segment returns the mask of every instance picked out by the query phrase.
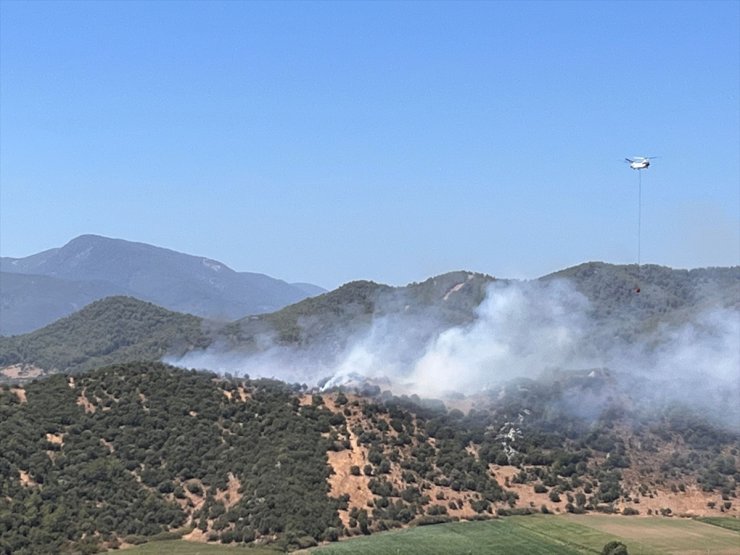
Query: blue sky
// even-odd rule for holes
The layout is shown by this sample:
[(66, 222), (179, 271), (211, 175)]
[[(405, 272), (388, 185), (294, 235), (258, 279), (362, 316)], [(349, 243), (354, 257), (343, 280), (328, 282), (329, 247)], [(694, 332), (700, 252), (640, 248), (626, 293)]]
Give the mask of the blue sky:
[(506, 277), (534, 277), (589, 260), (633, 264), (637, 254), (637, 174), (620, 161), (625, 155), (661, 156), (643, 176), (642, 261), (678, 267), (740, 264), (740, 2), (519, 2), (515, 3), (273, 2), (2, 2), (0, 9), (0, 254), (18, 257), (61, 245), (83, 232), (140, 241), (217, 259), (237, 270), (262, 272), (289, 281), (308, 281), (330, 288), (357, 278), (399, 285), (460, 268)]

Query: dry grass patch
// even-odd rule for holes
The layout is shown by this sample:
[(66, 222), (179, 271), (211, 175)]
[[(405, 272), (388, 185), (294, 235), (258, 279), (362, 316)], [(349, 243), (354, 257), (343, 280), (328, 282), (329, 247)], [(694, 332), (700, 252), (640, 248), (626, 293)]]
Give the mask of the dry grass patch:
[[(534, 484), (530, 483), (524, 484), (514, 483), (513, 479), (520, 471), (519, 467), (511, 466), (501, 466), (492, 464), (488, 466), (491, 474), (501, 487), (515, 492), (519, 497), (516, 505), (521, 508), (530, 508), (539, 511), (543, 505), (552, 513), (558, 513), (563, 511), (566, 503), (564, 494), (560, 503), (553, 502), (549, 497), (549, 493), (534, 493)], [(507, 478), (509, 483), (506, 486)]]
[(340, 518), (346, 527), (349, 523), (349, 510), (354, 507), (361, 509), (367, 508), (367, 502), (375, 498), (368, 486), (369, 478), (361, 472), (360, 475), (354, 475), (350, 472), (353, 465), (362, 469), (367, 462), (367, 449), (359, 444), (356, 435), (349, 429), (350, 448), (342, 451), (328, 451), (327, 456), (333, 472), (329, 479), (329, 483), (331, 490), (330, 495), (335, 498), (345, 494), (349, 496), (349, 504), (348, 509), (339, 511)]
[[(717, 516), (721, 515), (734, 516), (740, 514), (734, 502), (730, 509), (725, 509), (724, 514), (720, 509), (724, 502), (718, 492), (705, 492), (695, 486), (687, 486), (685, 492), (675, 492), (659, 489), (652, 492), (651, 496), (639, 496), (639, 503), (620, 501), (616, 505), (619, 509), (630, 508), (638, 510), (642, 516), (646, 516), (649, 509), (654, 514), (660, 514), (661, 509), (671, 508), (671, 514), (685, 516)], [(710, 502), (715, 502), (715, 508), (708, 507)]]

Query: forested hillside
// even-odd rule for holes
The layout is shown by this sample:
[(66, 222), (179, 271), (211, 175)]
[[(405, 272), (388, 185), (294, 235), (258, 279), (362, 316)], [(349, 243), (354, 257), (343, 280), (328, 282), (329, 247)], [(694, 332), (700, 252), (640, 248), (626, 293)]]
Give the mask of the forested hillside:
[[(400, 526), (535, 512), (603, 512), (629, 514), (737, 515), (738, 434), (714, 425), (682, 405), (641, 406), (620, 387), (607, 370), (554, 374), (545, 380), (518, 380), (474, 399), (460, 399), (460, 410), (414, 397), (394, 397), (388, 392), (369, 398), (338, 390), (320, 393), (270, 380), (231, 379), (149, 363), (118, 365), (72, 376), (56, 375), (20, 388), (2, 386), (0, 395), (0, 553), (88, 552), (179, 535), (191, 540), (230, 543), (270, 543), (285, 550)], [(584, 399), (599, 405), (599, 411), (580, 411)]]
[[(111, 297), (92, 303), (83, 309), (46, 327), (26, 335), (11, 337), (0, 337), (0, 367), (27, 366), (37, 368), (44, 373), (57, 371), (74, 372), (93, 368), (114, 362), (145, 361), (157, 361), (173, 349), (184, 350), (207, 347), (209, 340), (203, 328), (203, 319), (194, 316), (172, 312), (152, 304), (129, 297)], [(8, 373), (6, 379), (14, 377)]]
[(0, 271), (0, 336), (8, 336), (31, 332), (51, 323), (74, 312), (99, 299), (111, 296), (131, 294), (121, 287), (99, 281), (74, 281), (48, 276), (15, 273)]
[(306, 535), (320, 539), (331, 528), (339, 525), (335, 502), (328, 497), (326, 442), (322, 439), (316, 415), (303, 415), (288, 385), (271, 382), (249, 382), (248, 390), (210, 375), (179, 371), (159, 365), (133, 365), (113, 367), (73, 378), (57, 375), (26, 387), (22, 395), (6, 388), (0, 396), (0, 441), (1, 445), (0, 549), (7, 553), (54, 553), (80, 550), (92, 552), (104, 545), (117, 546), (190, 524), (226, 541), (252, 541), (258, 536), (274, 540), (282, 538), (286, 545)]
[[(656, 266), (635, 267), (589, 262), (530, 282), (517, 282), (469, 272), (453, 272), (398, 288), (366, 281), (351, 282), (331, 292), (310, 298), (269, 314), (255, 315), (227, 324), (217, 324), (192, 316), (174, 313), (134, 299), (113, 298), (97, 302), (60, 321), (29, 334), (0, 339), (0, 380), (35, 376), (52, 371), (76, 371), (110, 363), (138, 360), (158, 361), (166, 356), (187, 366), (202, 366), (198, 353), (224, 355), (238, 361), (276, 347), (293, 350), (294, 358), (309, 366), (332, 367), (358, 341), (372, 334), (374, 341), (392, 345), (397, 360), (409, 365), (422, 356), (432, 340), (453, 327), (465, 328), (480, 318), (480, 306), (491, 288), (547, 286), (557, 280), (566, 283), (584, 297), (583, 317), (588, 319), (581, 342), (601, 352), (619, 340), (623, 346), (634, 343), (657, 344), (662, 338), (651, 335), (659, 331), (683, 325), (697, 326), (696, 317), (716, 309), (740, 310), (740, 267), (678, 270)], [(555, 294), (541, 302), (558, 301)], [(281, 375), (280, 368), (267, 375)], [(314, 382), (326, 375), (312, 376)], [(634, 293), (639, 282), (641, 293)]]
[[(370, 282), (351, 282), (334, 291), (305, 300), (268, 315), (254, 316), (226, 325), (218, 325), (194, 316), (172, 312), (134, 298), (114, 297), (98, 301), (80, 311), (32, 333), (13, 337), (0, 337), (0, 368), (16, 365), (35, 367), (41, 375), (53, 371), (75, 372), (115, 362), (158, 361), (167, 354), (175, 358), (217, 344), (219, 349), (254, 353), (265, 347), (264, 336), (269, 338), (268, 346), (283, 345), (312, 349), (315, 356), (331, 357), (342, 351), (356, 335), (368, 329), (374, 319), (397, 316), (415, 319), (415, 327), (406, 326), (410, 344), (421, 344), (434, 334), (447, 327), (470, 321), (474, 318), (474, 311), (485, 295), (485, 286), (494, 278), (466, 272), (454, 272), (402, 288), (395, 288)], [(16, 375), (5, 375), (6, 381)]]
[(368, 329), (374, 320), (392, 317), (402, 317), (414, 321), (418, 329), (407, 329), (408, 334), (421, 333), (430, 335), (442, 329), (472, 321), (475, 310), (486, 295), (486, 286), (495, 279), (483, 274), (461, 271), (448, 273), (402, 287), (392, 287), (367, 281), (350, 282), (331, 292), (299, 302), (274, 313), (244, 318), (224, 328), (222, 333), (229, 338), (233, 347), (244, 349), (256, 344), (255, 338), (266, 333), (273, 337), (276, 344), (301, 347), (330, 346), (334, 350), (340, 350), (357, 334)]
[[(224, 332), (234, 334), (236, 345), (243, 345), (256, 336), (267, 331), (274, 333), (280, 343), (306, 346), (328, 337), (345, 339), (377, 318), (403, 316), (429, 328), (429, 332), (469, 323), (476, 318), (476, 310), (486, 295), (488, 286), (493, 283), (500, 285), (527, 283), (495, 278), (484, 274), (460, 271), (444, 274), (402, 287), (395, 287), (363, 281), (349, 283), (334, 291), (296, 303), (274, 313), (244, 318), (227, 327)], [(590, 262), (541, 277), (528, 283), (547, 283), (557, 280), (568, 282), (589, 301), (589, 313), (599, 325), (627, 336), (644, 332), (654, 328), (658, 323), (673, 324), (687, 321), (693, 313), (709, 307), (740, 308), (740, 267), (680, 270), (654, 265), (616, 265), (598, 262)], [(639, 285), (640, 294), (634, 293)]]
[[(639, 268), (635, 265), (620, 266), (598, 262), (589, 262), (539, 278), (543, 282), (564, 279), (570, 283), (589, 300), (590, 314), (599, 325), (598, 340), (614, 334), (632, 341), (662, 325), (675, 325), (688, 322), (699, 312), (714, 308), (726, 308), (740, 310), (740, 267), (714, 268), (700, 268), (689, 270), (674, 269), (655, 265), (644, 265)], [(636, 288), (640, 288), (640, 294), (635, 293)]]

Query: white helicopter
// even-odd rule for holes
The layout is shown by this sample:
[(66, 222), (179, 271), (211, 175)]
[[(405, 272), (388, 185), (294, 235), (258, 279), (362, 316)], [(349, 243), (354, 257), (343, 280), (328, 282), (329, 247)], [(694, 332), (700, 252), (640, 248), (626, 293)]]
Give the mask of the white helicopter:
[(625, 158), (625, 160), (633, 170), (640, 170), (647, 169), (650, 165), (652, 159), (657, 157), (634, 157), (633, 159)]

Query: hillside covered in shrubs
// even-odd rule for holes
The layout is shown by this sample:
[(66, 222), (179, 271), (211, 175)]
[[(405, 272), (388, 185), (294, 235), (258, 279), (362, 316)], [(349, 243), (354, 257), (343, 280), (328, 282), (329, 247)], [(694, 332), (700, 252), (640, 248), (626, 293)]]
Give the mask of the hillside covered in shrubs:
[[(288, 550), (395, 527), (536, 512), (603, 512), (627, 514), (737, 514), (738, 436), (677, 405), (625, 411), (630, 402), (605, 370), (551, 376), (548, 380), (519, 380), (475, 398), (459, 399), (459, 408), (416, 397), (395, 397), (379, 390), (371, 397), (340, 390), (321, 392), (270, 380), (233, 379), (148, 362), (112, 366), (77, 375), (56, 375), (21, 387), (2, 386), (0, 396), (0, 554), (91, 552), (166, 537), (239, 544), (266, 543)], [(566, 400), (589, 396), (604, 404), (597, 414), (578, 414)]]

